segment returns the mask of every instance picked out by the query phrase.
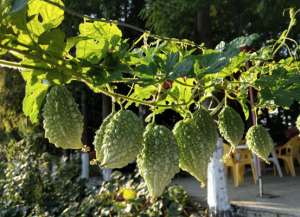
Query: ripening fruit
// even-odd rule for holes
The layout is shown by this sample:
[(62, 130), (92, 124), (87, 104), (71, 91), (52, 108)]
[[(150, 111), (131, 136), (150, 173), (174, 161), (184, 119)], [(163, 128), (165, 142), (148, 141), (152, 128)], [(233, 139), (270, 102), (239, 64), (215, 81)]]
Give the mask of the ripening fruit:
[(214, 152), (216, 148), (217, 136), (217, 129), (213, 119), (207, 111), (202, 109), (198, 109), (193, 115), (192, 119), (183, 120), (178, 122), (175, 126), (173, 130), (179, 146), (180, 158), (180, 168), (188, 172), (192, 175), (204, 186), (206, 182), (207, 176), (207, 167)]
[(210, 116), (205, 110), (199, 110), (193, 114), (193, 118), (179, 121), (174, 127), (173, 132), (176, 138), (178, 144), (179, 150), (179, 165), (181, 169), (188, 172), (198, 180), (203, 187), (205, 185), (207, 177), (207, 168), (216, 146), (217, 133), (214, 121)]
[(266, 129), (262, 126), (260, 125), (257, 125), (250, 127), (246, 135), (246, 142), (250, 150), (266, 162), (268, 163), (268, 157), (274, 147), (273, 141), (270, 135)]
[(172, 86), (173, 81), (171, 80), (167, 80), (163, 82), (162, 88), (166, 90), (167, 90), (173, 87)]
[(142, 152), (138, 155), (137, 162), (140, 174), (144, 179), (150, 194), (153, 198), (158, 198), (164, 191), (165, 187), (169, 184), (176, 173), (180, 171), (178, 166), (179, 162), (178, 149), (175, 138), (171, 131), (164, 126), (160, 125), (149, 124), (144, 133), (143, 147)]
[(236, 147), (240, 142), (243, 136), (244, 132), (244, 123), (239, 114), (232, 108), (228, 106), (225, 106), (219, 114), (218, 117), (218, 126), (220, 133), (226, 141), (230, 143), (233, 147)]
[(134, 113), (128, 110), (121, 110), (110, 118), (105, 128), (103, 139), (103, 143), (101, 149), (101, 154), (98, 154), (99, 158), (103, 157), (101, 165), (106, 168), (120, 168), (124, 167), (130, 163), (134, 161), (137, 155), (140, 151), (142, 147), (143, 135), (144, 128), (142, 120)]
[(133, 200), (135, 200), (137, 196), (137, 194), (135, 190), (131, 188), (122, 188), (119, 193), (121, 193), (122, 196), (124, 200), (128, 201)]
[(83, 129), (83, 117), (80, 112), (76, 103), (70, 92), (63, 86), (54, 86), (47, 95), (46, 102), (44, 106), (43, 113), (44, 122), (43, 120), (43, 126), (45, 130), (45, 137), (48, 138), (49, 142), (54, 144), (57, 148), (58, 147), (65, 149), (81, 149), (83, 146), (81, 140)]
[(95, 134), (93, 145), (95, 146), (96, 156), (96, 160), (101, 163), (103, 159), (103, 151), (102, 153), (101, 149), (103, 145), (103, 141), (105, 133), (105, 128), (106, 130), (107, 126), (110, 122), (114, 114), (115, 113), (111, 113), (104, 119), (99, 129), (96, 132), (96, 136)]
[(208, 111), (207, 111), (203, 109), (199, 109), (193, 113), (193, 120), (196, 125), (198, 129), (198, 133), (205, 142), (207, 149), (208, 153), (212, 154), (215, 150), (216, 149), (217, 137), (218, 137), (217, 128), (213, 118), (211, 116)]

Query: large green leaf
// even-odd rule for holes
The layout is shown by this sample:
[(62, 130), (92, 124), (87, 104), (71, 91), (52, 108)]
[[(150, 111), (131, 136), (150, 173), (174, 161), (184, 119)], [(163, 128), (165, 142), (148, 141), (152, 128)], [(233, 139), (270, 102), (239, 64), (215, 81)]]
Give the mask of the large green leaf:
[(85, 59), (92, 63), (96, 63), (106, 56), (107, 52), (109, 52), (109, 48), (112, 51), (117, 48), (122, 36), (122, 33), (118, 27), (114, 24), (110, 24), (98, 21), (93, 22), (87, 22), (80, 24), (79, 29), (80, 33), (79, 37), (86, 37), (86, 40), (81, 40), (76, 43), (76, 56), (81, 59)]
[[(60, 8), (51, 4), (48, 3), (42, 0), (31, 0), (28, 4), (27, 16), (32, 17), (32, 18), (27, 24), (28, 29), (33, 33), (38, 36), (45, 32), (45, 31), (58, 27), (62, 22), (64, 18), (64, 11)], [(63, 2), (60, 0), (52, 0), (53, 2), (63, 6)]]
[(265, 107), (272, 105), (280, 106), (284, 107), (288, 107), (295, 101), (300, 101), (300, 75), (296, 72), (289, 71), (282, 67), (278, 66), (267, 74), (261, 76), (255, 83), (255, 84), (260, 91), (259, 94), (260, 106)]
[(165, 70), (170, 72), (171, 71), (172, 71), (175, 65), (179, 60), (179, 52), (175, 52), (177, 53), (172, 53), (168, 54), (165, 65)]
[(179, 77), (187, 76), (189, 77), (193, 75), (193, 70), (194, 60), (192, 58), (186, 57), (188, 58), (185, 58), (181, 61), (176, 64), (171, 72), (169, 72), (168, 77), (169, 79), (173, 80)]
[(198, 72), (198, 76), (202, 76), (206, 74), (215, 73), (219, 72), (220, 71), (224, 68), (226, 67), (229, 62), (229, 60), (222, 52), (213, 50), (208, 50), (201, 56), (200, 56), (199, 60), (200, 66), (203, 68)]
[(26, 116), (28, 116), (33, 123), (37, 123), (39, 119), (38, 119), (43, 102), (48, 90), (49, 86), (45, 81), (40, 80), (35, 77), (34, 77), (32, 72), (23, 72), (22, 74), (25, 81), (26, 81), (25, 96), (23, 102), (23, 112), (24, 112)]
[(49, 53), (53, 55), (55, 55), (59, 57), (61, 56), (64, 50), (66, 45), (64, 41), (65, 37), (65, 33), (58, 29), (55, 29), (45, 32), (40, 36), (38, 41), (41, 47)]
[[(206, 74), (217, 73), (223, 70), (226, 70), (226, 67), (233, 62), (238, 65), (242, 64), (247, 61), (246, 60), (246, 55), (239, 55), (240, 53), (240, 49), (245, 46), (249, 46), (259, 37), (258, 34), (252, 34), (248, 36), (242, 36), (237, 38), (226, 44), (222, 42), (218, 45), (216, 50), (206, 50), (203, 54), (199, 59), (200, 66), (204, 68), (198, 71), (198, 77), (201, 77)], [(244, 57), (244, 59), (241, 58)]]
[(240, 48), (247, 46), (251, 46), (259, 37), (259, 35), (257, 34), (250, 34), (252, 35), (245, 36), (241, 36), (237, 38), (236, 38), (227, 44), (225, 44), (224, 54), (228, 57), (232, 57), (236, 55), (240, 52)]

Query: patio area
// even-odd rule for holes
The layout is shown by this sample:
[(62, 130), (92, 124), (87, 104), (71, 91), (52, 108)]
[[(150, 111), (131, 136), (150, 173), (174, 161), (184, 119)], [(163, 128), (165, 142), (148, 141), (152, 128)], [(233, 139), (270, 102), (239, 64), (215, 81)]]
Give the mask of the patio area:
[[(233, 205), (243, 212), (247, 212), (247, 215), (241, 215), (246, 216), (283, 217), (293, 217), (300, 216), (300, 167), (296, 168), (296, 173), (298, 176), (294, 177), (285, 175), (281, 178), (278, 176), (273, 176), (273, 171), (266, 171), (263, 173), (264, 193), (270, 195), (270, 197), (260, 198), (258, 196), (258, 185), (253, 184), (251, 173), (249, 170), (245, 176), (245, 181), (240, 187), (234, 187), (231, 176), (227, 179), (227, 183), (229, 192), (229, 197), (232, 205)], [(189, 194), (194, 197), (205, 200), (206, 196), (206, 189), (201, 189), (197, 181), (191, 177), (182, 177), (174, 180), (174, 183), (182, 185)], [(248, 214), (252, 212), (252, 215)], [(257, 215), (258, 212), (261, 215)]]

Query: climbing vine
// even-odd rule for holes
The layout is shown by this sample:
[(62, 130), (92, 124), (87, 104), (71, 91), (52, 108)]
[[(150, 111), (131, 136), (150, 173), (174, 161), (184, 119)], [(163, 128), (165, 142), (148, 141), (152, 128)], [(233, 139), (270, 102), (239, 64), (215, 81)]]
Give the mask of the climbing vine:
[[(251, 88), (257, 97), (254, 105), (251, 109), (253, 113), (259, 113), (261, 109), (266, 108), (271, 110), (279, 106), (288, 107), (295, 101), (300, 101), (300, 81), (298, 56), (299, 52), (299, 46), (297, 41), (289, 38), (289, 33), (296, 24), (296, 16), (300, 12), (290, 8), (290, 24), (275, 41), (260, 43), (260, 34), (253, 34), (236, 38), (228, 43), (220, 42), (215, 49), (209, 49), (202, 45), (186, 40), (173, 39), (152, 34), (137, 27), (117, 21), (101, 19), (81, 15), (65, 7), (61, 0), (5, 0), (0, 3), (1, 14), (0, 31), (0, 66), (20, 70), (26, 83), (26, 91), (23, 103), (23, 111), (34, 123), (38, 122), (45, 98), (50, 88), (57, 85), (66, 85), (73, 81), (78, 81), (85, 84), (96, 93), (102, 93), (113, 98), (122, 108), (127, 109), (131, 104), (148, 106), (152, 113), (146, 118), (147, 122), (154, 122), (155, 115), (163, 113), (167, 109), (171, 109), (180, 114), (184, 119), (191, 118), (194, 110), (201, 107), (210, 111), (211, 115), (217, 114), (230, 101), (239, 103), (243, 111), (245, 119), (248, 119), (250, 110), (248, 93)], [(60, 27), (66, 13), (82, 18), (78, 35), (67, 37)], [(119, 26), (129, 28), (141, 32), (141, 36), (132, 42), (124, 38)]]

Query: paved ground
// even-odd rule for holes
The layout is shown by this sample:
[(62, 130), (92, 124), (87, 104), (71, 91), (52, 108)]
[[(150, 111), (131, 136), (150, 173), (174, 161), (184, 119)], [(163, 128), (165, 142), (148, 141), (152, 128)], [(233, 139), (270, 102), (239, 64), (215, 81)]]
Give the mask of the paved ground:
[[(294, 177), (289, 176), (285, 176), (281, 178), (277, 176), (274, 176), (269, 172), (263, 176), (264, 190), (265, 194), (270, 194), (274, 196), (273, 198), (261, 198), (257, 197), (258, 193), (258, 185), (255, 185), (252, 181), (249, 173), (245, 179), (245, 183), (239, 187), (234, 187), (231, 178), (228, 179), (229, 196), (232, 204), (240, 206), (249, 207), (252, 209), (262, 210), (270, 212), (288, 214), (292, 216), (300, 216), (300, 168), (297, 171), (298, 176)], [(174, 180), (174, 183), (182, 185), (190, 195), (203, 199), (207, 198), (206, 197), (206, 189), (200, 189), (199, 185), (196, 180), (190, 177), (184, 178), (178, 178)]]

